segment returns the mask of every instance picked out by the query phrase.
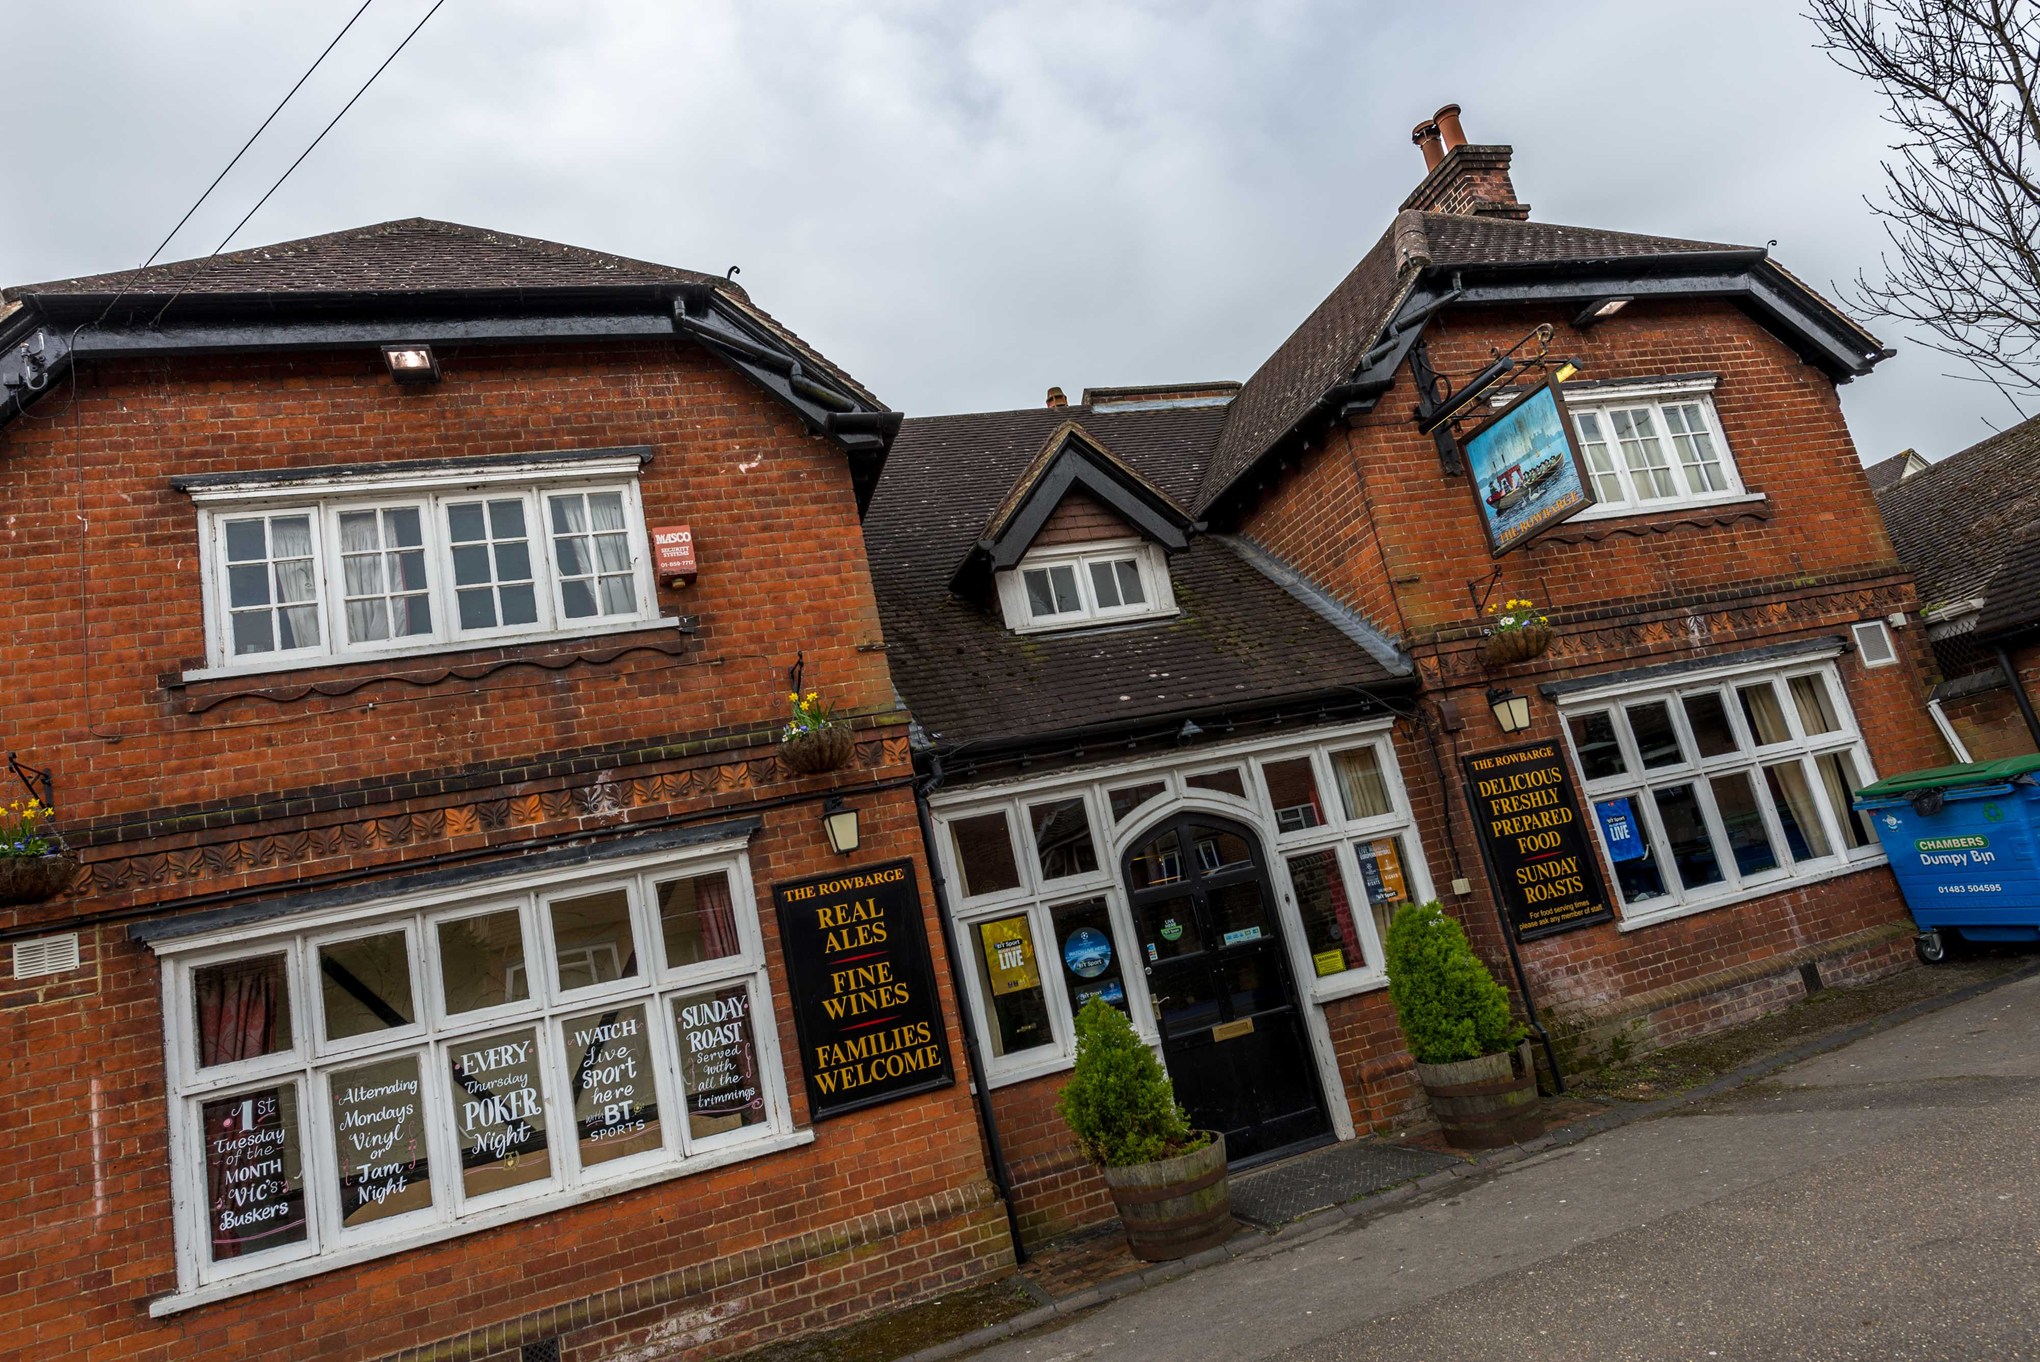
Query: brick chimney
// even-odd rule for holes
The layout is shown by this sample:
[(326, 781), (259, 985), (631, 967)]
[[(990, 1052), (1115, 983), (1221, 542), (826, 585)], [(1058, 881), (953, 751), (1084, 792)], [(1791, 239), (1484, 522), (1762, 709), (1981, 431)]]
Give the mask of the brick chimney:
[(1403, 204), (1401, 208), (1463, 215), (1504, 217), (1521, 220), (1529, 218), (1530, 206), (1517, 200), (1509, 172), (1513, 149), (1506, 145), (1475, 145), (1467, 143), (1460, 121), (1460, 106), (1449, 103), (1413, 131), (1412, 140), (1424, 153), (1428, 174)]

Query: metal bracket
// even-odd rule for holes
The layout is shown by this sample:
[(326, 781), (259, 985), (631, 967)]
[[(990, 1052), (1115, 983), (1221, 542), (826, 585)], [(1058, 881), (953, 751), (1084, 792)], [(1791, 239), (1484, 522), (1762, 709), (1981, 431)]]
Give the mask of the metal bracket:
[(38, 798), (46, 808), (54, 806), (53, 777), (51, 771), (21, 762), (15, 752), (9, 751), (7, 755), (7, 769), (17, 777), (32, 796)]
[[(1456, 422), (1470, 418), (1467, 411), (1475, 401), (1503, 378), (1521, 367), (1543, 366), (1554, 332), (1551, 324), (1542, 324), (1504, 351), (1493, 351), (1493, 362), (1454, 392), (1447, 377), (1434, 369), (1422, 338), (1411, 349), (1410, 363), (1420, 396), (1414, 415), (1420, 432), (1432, 435), (1440, 453), (1441, 466), (1448, 475), (1462, 475), (1465, 466), (1454, 428)], [(1517, 354), (1535, 342), (1535, 353), (1519, 358)]]
[(798, 695), (802, 693), (802, 686), (805, 665), (804, 650), (798, 650), (795, 664), (788, 671), (789, 681), (788, 689), (791, 694)]
[(1469, 579), (1466, 585), (1473, 603), (1477, 617), (1484, 618), (1487, 605), (1504, 569), (1499, 565), (1484, 579)]

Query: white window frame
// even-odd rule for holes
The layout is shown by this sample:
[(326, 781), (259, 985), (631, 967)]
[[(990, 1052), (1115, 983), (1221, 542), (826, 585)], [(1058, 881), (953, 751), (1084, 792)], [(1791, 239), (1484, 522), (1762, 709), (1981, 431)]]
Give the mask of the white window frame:
[[(648, 853), (570, 872), (533, 873), (455, 894), (416, 894), (375, 906), (305, 915), (269, 929), (243, 928), (160, 945), (179, 1290), (151, 1304), (156, 1317), (813, 1141), (792, 1123), (774, 1004), (744, 840), (738, 839), (677, 853)], [(255, 1087), (295, 1087), (306, 1216), (306, 1239), (221, 1262), (211, 1262), (201, 1109), (205, 1101)], [(430, 1207), (343, 1230), (337, 1188), (338, 1164), (328, 1117), (330, 1078), (338, 1070), (417, 1055), (433, 1198)], [(455, 1127), (444, 1088), (445, 1053), (465, 1040), (526, 1028), (536, 1033), (546, 1106), (549, 1176), (471, 1198), (462, 1189)], [(594, 1010), (642, 1006), (663, 1136), (660, 1147), (585, 1167), (559, 1039), (560, 1022)], [(675, 999), (728, 985), (747, 989), (766, 1120), (698, 1139), (687, 1130), (672, 1008)], [(200, 1068), (191, 974), (209, 964), (278, 954), (285, 956), (293, 1045), (272, 1055)], [(407, 931), (415, 1023), (329, 1042), (325, 1037), (316, 960), (319, 947), (400, 928)], [(527, 999), (449, 1016), (439, 986), (438, 923), (503, 910), (517, 912), (524, 936)], [(618, 887), (628, 888), (640, 967), (636, 978), (563, 991), (554, 985), (550, 901)], [(736, 955), (667, 969), (655, 884), (710, 872), (726, 874), (739, 933)]]
[[(998, 589), (1005, 624), (1016, 633), (1040, 633), (1171, 616), (1178, 614), (1165, 555), (1158, 545), (1134, 537), (1030, 550), (1014, 568), (998, 573)], [(1066, 565), (1074, 570), (1080, 602), (1080, 609), (1037, 620), (1031, 615), (1024, 575), (1030, 571), (1047, 570)], [(1136, 563), (1146, 601), (1138, 605), (1102, 606), (1097, 599), (1090, 569), (1094, 563), (1130, 559)]]
[[(1132, 953), (1138, 938), (1119, 862), (1156, 824), (1180, 813), (1206, 812), (1246, 825), (1259, 837), (1298, 996), (1323, 1062), (1330, 1040), (1322, 1035), (1324, 1003), (1386, 987), (1384, 955), (1358, 862), (1357, 844), (1387, 836), (1399, 837), (1407, 890), (1417, 903), (1436, 897), (1388, 720), (1322, 730), (1277, 741), (1263, 739), (1199, 748), (1193, 752), (1064, 771), (1052, 776), (937, 794), (931, 801), (936, 835), (931, 849), (951, 890), (949, 908), (959, 953), (979, 950), (976, 926), (988, 920), (1025, 915), (1032, 929), (1053, 1041), (1012, 1056), (992, 1054), (991, 1011), (973, 958), (966, 961), (963, 1005), (971, 1007), (985, 1080), (994, 1089), (1067, 1070), (1074, 1061), (1073, 1016), (1053, 926), (1052, 909), (1097, 897), (1106, 901), (1134, 1028), (1154, 1048), (1160, 1045), (1143, 964)], [(1343, 889), (1367, 958), (1364, 966), (1318, 977), (1304, 933), (1288, 858), (1321, 849), (1334, 849)], [(1083, 799), (1100, 866), (1088, 874), (1042, 881), (1028, 808), (1069, 798)], [(949, 827), (953, 822), (995, 812), (1004, 813), (1020, 877), (1015, 888), (967, 898)], [(1279, 832), (1260, 767), (1298, 757), (1309, 759), (1327, 821), (1313, 828)], [(1358, 747), (1372, 747), (1391, 806), (1388, 814), (1348, 820), (1336, 781), (1334, 754)], [(1116, 826), (1110, 817), (1110, 790), (1149, 782), (1163, 785), (1161, 796), (1143, 802)], [(1186, 785), (1186, 778), (1229, 767), (1240, 769), (1247, 797)]]
[[(1581, 781), (1583, 814), (1599, 847), (1621, 930), (1630, 931), (1886, 863), (1881, 844), (1874, 836), (1866, 847), (1847, 848), (1838, 819), (1818, 778), (1815, 759), (1835, 752), (1848, 753), (1865, 786), (1878, 778), (1835, 662), (1838, 648), (1787, 664), (1755, 663), (1700, 670), (1672, 679), (1604, 688), (1567, 695), (1559, 701), (1561, 723)], [(1659, 867), (1667, 893), (1640, 906), (1625, 905), (1602, 834), (1596, 804), (1601, 799), (1630, 796), (1632, 811)], [(1681, 884), (1655, 803), (1655, 789), (1689, 785), (1705, 823), (1723, 878), (1719, 883), (1690, 891)], [(1772, 869), (1744, 876), (1729, 843), (1711, 785), (1713, 777), (1741, 772), (1749, 776), (1767, 837), (1780, 864)], [(1777, 813), (1765, 790), (1763, 768), (1798, 760), (1819, 814), (1828, 855), (1794, 860)], [(1665, 702), (1680, 748), (1680, 762), (1644, 770), (1623, 708), (1655, 701)], [(1625, 770), (1616, 775), (1588, 779), (1571, 720), (1598, 712), (1610, 712)], [(1719, 692), (1737, 750), (1714, 757), (1699, 757), (1683, 700), (1705, 692)], [(1759, 746), (1743, 713), (1736, 687), (1770, 682), (1791, 735), (1787, 741)], [(1790, 688), (1791, 679), (1810, 676), (1824, 685), (1840, 728), (1830, 734), (1805, 733)]]
[[(587, 637), (679, 622), (661, 617), (638, 478), (640, 459), (632, 455), (600, 460), (509, 465), (500, 469), (428, 472), (395, 475), (343, 474), (279, 484), (259, 481), (193, 490), (202, 555), (201, 582), (209, 666), (184, 675), (186, 681), (431, 653), (516, 641)], [(321, 639), (318, 647), (237, 655), (233, 651), (225, 559), (225, 523), (231, 519), (302, 512), (312, 516)], [(341, 512), (415, 506), (421, 513), (433, 629), (430, 633), (356, 643), (347, 640), (344, 581), (338, 519)], [(537, 611), (532, 624), (466, 630), (459, 626), (446, 509), (452, 502), (522, 499)], [(568, 620), (563, 617), (548, 498), (553, 493), (620, 493), (637, 609), (632, 613)]]

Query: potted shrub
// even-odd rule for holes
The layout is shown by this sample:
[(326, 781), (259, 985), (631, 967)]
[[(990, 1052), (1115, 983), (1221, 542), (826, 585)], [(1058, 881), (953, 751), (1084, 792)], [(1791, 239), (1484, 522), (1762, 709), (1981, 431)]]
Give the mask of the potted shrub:
[(54, 811), (34, 797), (26, 801), (0, 806), (0, 904), (22, 904), (40, 902), (56, 896), (69, 887), (79, 865), (48, 825)]
[(1461, 1148), (1491, 1148), (1530, 1137), (1537, 1097), (1535, 1072), (1524, 1030), (1512, 1016), (1507, 996), (1471, 948), (1459, 923), (1435, 903), (1405, 905), (1393, 918), (1385, 947), (1390, 993), (1423, 1086), (1448, 1141)]
[(1156, 1057), (1119, 1010), (1094, 997), (1076, 1017), (1077, 1050), (1074, 1071), (1059, 1100), (1059, 1111), (1086, 1155), (1100, 1167), (1120, 1215), (1130, 1250), (1146, 1262), (1178, 1259), (1222, 1244), (1233, 1234), (1224, 1139), (1221, 1133), (1192, 1130)]
[(1513, 665), (1543, 654), (1550, 646), (1552, 634), (1547, 617), (1527, 598), (1511, 598), (1503, 602), (1489, 605), (1485, 655), (1490, 665), (1499, 666)]
[(780, 744), (781, 757), (789, 768), (800, 774), (816, 774), (840, 768), (848, 762), (853, 752), (853, 735), (848, 723), (838, 720), (816, 691), (808, 691), (804, 696), (796, 691), (787, 695), (792, 708), (790, 720), (783, 728)]

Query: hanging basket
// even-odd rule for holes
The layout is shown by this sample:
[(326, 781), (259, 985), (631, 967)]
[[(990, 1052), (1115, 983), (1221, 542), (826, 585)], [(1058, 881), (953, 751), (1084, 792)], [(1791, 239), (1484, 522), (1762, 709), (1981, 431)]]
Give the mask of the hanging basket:
[(850, 760), (853, 750), (853, 733), (847, 725), (838, 723), (784, 737), (780, 745), (781, 760), (798, 774), (811, 775), (839, 769)]
[(69, 888), (79, 867), (77, 860), (66, 851), (37, 856), (16, 856), (0, 857), (0, 904), (13, 905), (39, 903), (55, 897)]
[(1491, 666), (1509, 666), (1530, 660), (1546, 652), (1552, 642), (1552, 631), (1547, 625), (1530, 625), (1518, 629), (1500, 630), (1488, 635), (1486, 641), (1486, 659)]

